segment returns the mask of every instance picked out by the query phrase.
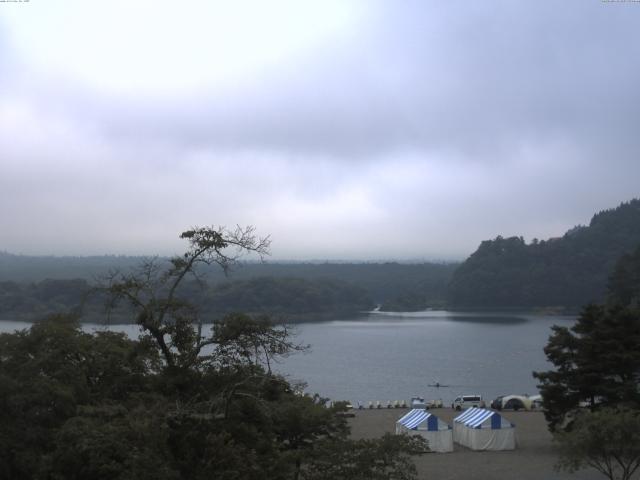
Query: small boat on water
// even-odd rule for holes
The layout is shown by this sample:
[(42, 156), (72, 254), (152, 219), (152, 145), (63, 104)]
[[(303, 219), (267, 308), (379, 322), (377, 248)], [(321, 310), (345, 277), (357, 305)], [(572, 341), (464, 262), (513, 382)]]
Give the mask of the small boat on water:
[(429, 387), (442, 388), (449, 387), (449, 385), (441, 384), (438, 382), (436, 382), (432, 384), (428, 384)]

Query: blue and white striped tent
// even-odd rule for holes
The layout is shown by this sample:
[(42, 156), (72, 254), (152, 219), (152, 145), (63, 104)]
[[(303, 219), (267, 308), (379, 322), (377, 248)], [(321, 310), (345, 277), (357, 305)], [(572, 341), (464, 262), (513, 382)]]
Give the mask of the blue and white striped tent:
[(439, 452), (449, 452), (453, 451), (453, 439), (452, 430), (450, 426), (431, 413), (422, 409), (413, 409), (396, 421), (396, 434), (401, 434), (420, 435), (427, 440), (430, 451)]
[(515, 426), (498, 413), (487, 409), (472, 407), (461, 414), (454, 419), (453, 437), (454, 441), (473, 450), (508, 450), (515, 449)]

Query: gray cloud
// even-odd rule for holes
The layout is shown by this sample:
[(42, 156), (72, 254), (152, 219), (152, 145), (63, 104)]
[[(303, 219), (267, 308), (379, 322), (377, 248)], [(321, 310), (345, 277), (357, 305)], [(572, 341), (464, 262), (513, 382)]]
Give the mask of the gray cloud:
[(522, 142), (538, 142), (540, 138), (559, 137), (581, 142), (597, 137), (598, 143), (617, 145), (630, 138), (640, 97), (637, 87), (640, 75), (636, 59), (640, 53), (636, 17), (630, 12), (604, 5), (571, 2), (532, 4), (497, 3), (491, 8), (456, 3), (446, 10), (421, 2), (404, 9), (384, 8), (381, 22), (355, 38), (280, 69), (268, 72), (245, 85), (214, 96), (205, 91), (179, 101), (120, 104), (95, 112), (106, 117), (105, 127), (116, 137), (129, 137), (138, 142), (141, 136), (169, 139), (185, 146), (220, 148), (254, 148), (355, 159), (406, 148), (455, 151), (467, 159), (504, 157)]
[(0, 218), (0, 248), (28, 253), (165, 252), (180, 248), (174, 236), (186, 226), (207, 223), (251, 223), (274, 236), (274, 253), (280, 258), (459, 258), (471, 252), (482, 239), (505, 233), (543, 238), (588, 221), (592, 213), (638, 195), (640, 137), (637, 133), (640, 75), (639, 5), (592, 2), (406, 2), (367, 3), (365, 21), (351, 35), (341, 35), (224, 88), (206, 86), (184, 92), (145, 92), (114, 93), (58, 71), (43, 71), (16, 55), (10, 38), (0, 36), (0, 84), (0, 202), (6, 207)]

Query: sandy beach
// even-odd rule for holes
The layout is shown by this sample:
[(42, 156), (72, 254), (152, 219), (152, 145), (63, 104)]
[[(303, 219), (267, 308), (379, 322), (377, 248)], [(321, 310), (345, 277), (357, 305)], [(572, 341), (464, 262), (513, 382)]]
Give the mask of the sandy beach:
[[(415, 460), (417, 465), (420, 479), (451, 480), (455, 479), (500, 480), (594, 480), (606, 478), (594, 470), (585, 470), (574, 474), (553, 471), (557, 460), (551, 436), (547, 429), (543, 414), (539, 412), (509, 412), (501, 413), (516, 426), (517, 449), (513, 451), (493, 452), (475, 452), (454, 443), (453, 453), (432, 453), (416, 456)], [(386, 432), (395, 432), (395, 421), (408, 411), (407, 409), (382, 409), (368, 410), (355, 410), (356, 417), (350, 420), (353, 438), (372, 438), (381, 436)], [(448, 408), (430, 410), (437, 416), (450, 424), (458, 412)]]

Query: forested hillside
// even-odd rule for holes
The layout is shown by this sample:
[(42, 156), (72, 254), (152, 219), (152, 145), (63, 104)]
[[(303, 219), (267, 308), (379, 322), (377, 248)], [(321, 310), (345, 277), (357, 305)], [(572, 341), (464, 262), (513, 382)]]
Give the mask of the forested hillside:
[[(380, 304), (408, 310), (443, 304), (447, 285), (457, 265), (432, 263), (405, 264), (392, 262), (383, 263), (272, 263), (249, 262), (235, 266), (228, 276), (211, 267), (200, 270), (207, 284), (202, 291), (197, 285), (184, 286), (186, 295), (210, 317), (234, 311), (240, 311), (281, 315), (299, 321), (330, 317), (351, 316)], [(85, 293), (111, 270), (128, 271), (145, 260), (141, 257), (109, 256), (87, 257), (34, 257), (0, 253), (0, 319), (31, 319), (47, 314), (71, 311), (84, 302), (84, 315), (96, 319), (101, 309), (101, 303), (94, 297), (86, 298)], [(156, 262), (160, 264), (168, 260), (160, 258)]]
[(640, 308), (640, 244), (635, 251), (620, 258), (609, 280), (609, 302), (613, 304), (623, 305), (635, 308)]
[[(340, 280), (318, 279), (310, 280), (290, 278), (261, 277), (242, 281), (226, 281), (211, 285), (186, 282), (180, 287), (180, 295), (198, 308), (204, 321), (211, 322), (233, 312), (271, 315), (279, 319), (292, 322), (353, 317), (364, 311), (371, 310), (375, 305), (366, 290)], [(0, 283), (0, 319), (21, 320), (30, 321), (39, 319), (51, 314), (73, 312), (81, 315), (83, 321), (101, 321), (106, 318), (105, 297), (84, 279), (69, 280), (49, 280), (28, 284), (5, 281)], [(124, 309), (109, 313), (114, 321), (133, 322), (132, 314)]]
[(483, 241), (477, 250), (456, 270), (450, 283), (447, 296), (450, 305), (456, 307), (558, 307), (573, 308), (592, 302), (602, 302), (606, 296), (607, 279), (620, 257), (633, 251), (640, 245), (640, 200), (634, 199), (615, 208), (596, 213), (588, 226), (578, 226), (568, 231), (561, 237), (527, 244), (522, 237), (503, 238), (499, 236), (495, 240)]
[(25, 282), (38, 282), (48, 279), (81, 279), (92, 281), (97, 277), (104, 275), (114, 269), (128, 269), (136, 266), (142, 261), (144, 257), (106, 255), (102, 256), (37, 256), (17, 255), (0, 251), (0, 281)]
[(82, 307), (95, 313), (103, 311), (104, 301), (100, 301), (97, 297), (92, 298), (88, 297), (90, 286), (86, 280), (80, 279), (72, 279), (70, 280), (46, 280), (36, 283), (23, 283), (8, 281), (0, 281), (0, 320), (13, 320), (30, 321), (39, 319), (50, 314), (76, 312)]
[(233, 312), (265, 313), (275, 317), (283, 316), (296, 321), (312, 320), (333, 317), (352, 317), (360, 312), (370, 310), (375, 306), (372, 299), (364, 289), (339, 280), (319, 279), (311, 280), (292, 278), (259, 277), (247, 280), (220, 283), (208, 291), (203, 309), (218, 316)]

